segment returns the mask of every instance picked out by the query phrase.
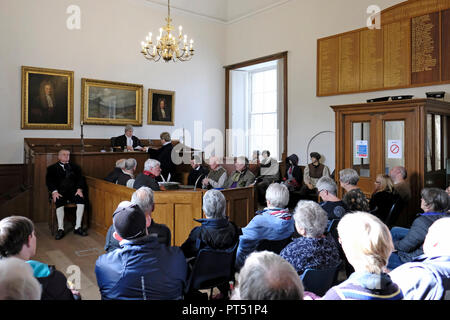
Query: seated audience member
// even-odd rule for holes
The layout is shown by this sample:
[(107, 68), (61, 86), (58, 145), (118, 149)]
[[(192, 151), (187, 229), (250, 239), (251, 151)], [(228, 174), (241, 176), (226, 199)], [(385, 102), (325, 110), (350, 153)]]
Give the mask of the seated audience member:
[(423, 246), (424, 255), (419, 256), (412, 261), (404, 264), (400, 266), (391, 272), (389, 274), (393, 281), (401, 288), (405, 300), (444, 300), (447, 291), (450, 290), (450, 218), (443, 218), (435, 221), (428, 230)]
[(231, 173), (224, 185), (224, 188), (234, 188), (247, 187), (251, 185), (255, 182), (255, 178), (254, 174), (248, 169), (249, 163), (247, 158), (241, 156), (236, 159), (234, 164), (236, 170)]
[(203, 188), (209, 189), (212, 188), (223, 188), (224, 185), (227, 179), (227, 171), (220, 165), (219, 158), (215, 156), (211, 156), (209, 160), (209, 166), (211, 170), (209, 172), (206, 178), (202, 180), (202, 184)]
[(137, 137), (133, 135), (133, 128), (131, 125), (127, 125), (124, 130), (126, 134), (116, 137), (114, 145), (114, 147), (120, 147), (124, 150), (132, 151), (135, 150), (143, 150), (143, 148), (140, 141)]
[(332, 178), (328, 177), (323, 177), (318, 180), (316, 186), (320, 197), (324, 201), (319, 204), (324, 209), (328, 216), (328, 220), (339, 219), (343, 217), (347, 211), (347, 208), (345, 204), (341, 199), (337, 197), (337, 186), (335, 182)]
[(95, 272), (102, 299), (109, 300), (113, 299), (136, 300), (167, 300), (182, 299), (187, 273), (187, 265), (182, 251), (177, 247), (168, 247), (159, 243), (156, 237), (148, 235), (146, 216), (137, 204), (126, 201), (120, 203), (113, 216), (113, 222), (115, 230), (114, 236), (120, 243), (121, 248), (100, 256), (96, 261)]
[(446, 192), (450, 197), (450, 186), (448, 186), (446, 190)]
[(55, 203), (58, 226), (58, 230), (55, 236), (55, 240), (59, 240), (65, 235), (64, 226), (64, 205), (68, 203), (75, 203), (77, 208), (76, 211), (76, 221), (74, 231), (75, 234), (82, 236), (87, 236), (86, 231), (82, 229), (81, 225), (85, 206), (85, 201), (83, 193), (85, 186), (84, 180), (81, 169), (77, 164), (69, 163), (70, 159), (70, 151), (62, 149), (58, 153), (58, 162), (48, 167), (46, 175), (46, 183), (48, 190), (51, 195), (51, 200)]
[(34, 277), (38, 280), (42, 287), (42, 291), (41, 300), (72, 300), (80, 298), (80, 293), (67, 287), (67, 280), (63, 273), (59, 271), (54, 267), (37, 261), (30, 260), (36, 253), (36, 239), (34, 225), (32, 221), (25, 217), (19, 216), (11, 216), (0, 220), (0, 255), (2, 258), (13, 257), (26, 261), (31, 267), (34, 273)]
[(106, 177), (103, 179), (109, 182), (116, 183), (117, 180), (120, 173), (121, 175), (122, 171), (122, 170), (125, 166), (126, 159), (120, 159), (116, 161), (115, 167), (112, 172), (109, 173), (107, 177)]
[(155, 191), (161, 191), (160, 187), (156, 179), (161, 173), (160, 162), (156, 160), (152, 159), (147, 159), (144, 164), (144, 171), (138, 174), (134, 182), (133, 187), (134, 189), (138, 189), (143, 186), (148, 187)]
[(190, 162), (192, 168), (189, 174), (187, 184), (195, 186), (197, 188), (201, 188), (202, 186), (202, 180), (208, 176), (209, 171), (206, 167), (202, 165), (202, 162), (199, 156), (193, 156)]
[(318, 180), (322, 177), (330, 177), (330, 172), (329, 168), (325, 165), (320, 163), (321, 155), (315, 151), (310, 153), (311, 162), (305, 168), (303, 174), (303, 178), (304, 184), (300, 191), (302, 195), (317, 195), (317, 190), (316, 185)]
[(172, 159), (172, 155), (173, 147), (171, 137), (168, 132), (162, 132), (160, 135), (161, 142), (162, 144), (161, 148), (157, 149), (148, 148), (144, 149), (148, 152), (150, 158), (158, 160), (160, 162), (161, 170), (161, 176), (156, 180), (161, 181), (165, 181), (167, 182), (172, 181), (175, 177), (176, 171), (176, 167)]
[(129, 180), (134, 180), (134, 173), (136, 169), (137, 165), (137, 161), (133, 158), (132, 158), (125, 160), (125, 165), (124, 167), (118, 175), (117, 179), (114, 183), (122, 185), (126, 187)]
[[(159, 243), (170, 247), (171, 239), (171, 231), (167, 226), (163, 224), (159, 224), (154, 221), (152, 217), (152, 213), (154, 210), (154, 195), (152, 190), (148, 187), (141, 187), (133, 193), (131, 200), (132, 203), (137, 204), (146, 216), (146, 223), (147, 231), (149, 236), (153, 236), (157, 238)], [(106, 238), (105, 251), (109, 252), (114, 250), (120, 248), (120, 244), (113, 235), (115, 231), (113, 224), (108, 230)]]
[(289, 192), (287, 187), (278, 183), (274, 183), (269, 186), (266, 192), (267, 207), (263, 211), (258, 211), (256, 216), (250, 221), (246, 227), (242, 228), (242, 234), (240, 237), (236, 260), (236, 268), (239, 269), (244, 263), (246, 258), (251, 252), (255, 251), (260, 241), (264, 239), (271, 240), (281, 240), (289, 238), (294, 233), (294, 225), (291, 214), (286, 207), (289, 201)]
[(285, 176), (283, 180), (283, 184), (287, 186), (289, 191), (293, 191), (300, 190), (300, 189), (302, 185), (303, 178), (303, 174), (301, 169), (298, 165), (299, 157), (295, 154), (293, 154), (286, 158), (286, 169)]
[(327, 292), (322, 298), (324, 300), (401, 300), (403, 297), (402, 293), (398, 286), (391, 280), (385, 269), (389, 256), (394, 249), (391, 236), (387, 227), (382, 221), (372, 214), (364, 212), (357, 212), (347, 214), (341, 219), (337, 227), (340, 240), (344, 252), (349, 262), (354, 268), (355, 272), (350, 275), (348, 279), (338, 285), (331, 288)]
[(391, 169), (389, 174), (394, 184), (394, 188), (397, 192), (404, 203), (408, 203), (410, 201), (411, 197), (411, 190), (410, 186), (408, 182), (406, 182), (407, 174), (407, 173), (406, 169), (402, 166), (396, 166)]
[(294, 268), (285, 260), (275, 253), (266, 251), (256, 252), (249, 255), (245, 262), (236, 279), (237, 284), (232, 294), (231, 300), (303, 300), (304, 290), (301, 280)]
[(10, 258), (0, 259), (0, 300), (40, 300), (42, 289), (40, 284), (37, 279), (33, 275), (33, 269), (25, 262), (21, 259), (12, 257)]
[(258, 150), (254, 150), (252, 153), (252, 158), (250, 162), (252, 164), (256, 164), (260, 163), (260, 151)]
[(339, 250), (334, 240), (330, 235), (324, 236), (328, 221), (326, 212), (316, 202), (310, 201), (300, 200), (293, 215), (296, 230), (302, 236), (294, 239), (280, 252), (280, 256), (293, 265), (298, 274), (302, 274), (306, 269), (325, 269), (337, 266), (341, 261), (339, 255)]
[(279, 165), (277, 160), (270, 157), (270, 153), (268, 150), (264, 150), (262, 153), (263, 158), (260, 163), (260, 175), (257, 180), (259, 181), (255, 185), (257, 196), (258, 202), (262, 205), (264, 205), (265, 195), (266, 190), (271, 183), (278, 182), (280, 178), (279, 175)]
[(374, 191), (369, 202), (370, 212), (376, 215), (381, 221), (385, 222), (388, 215), (397, 197), (397, 193), (393, 187), (393, 183), (389, 175), (382, 174), (378, 174), (376, 178)]
[(394, 242), (395, 250), (389, 259), (388, 269), (392, 270), (404, 263), (412, 261), (414, 258), (423, 254), (423, 243), (429, 228), (434, 221), (444, 217), (450, 217), (447, 212), (449, 205), (449, 198), (445, 191), (437, 188), (424, 188), (421, 193), (421, 208), (424, 212), (415, 219), (409, 229), (400, 227), (393, 227), (391, 230), (392, 237)]
[(241, 231), (235, 224), (227, 219), (226, 214), (226, 200), (223, 194), (218, 190), (213, 189), (206, 192), (203, 197), (203, 209), (206, 219), (196, 219), (195, 221), (200, 222), (201, 226), (196, 227), (191, 231), (189, 236), (181, 246), (181, 248), (186, 258), (191, 258), (196, 257), (199, 251), (203, 248), (208, 247), (208, 248), (224, 250), (233, 247), (238, 242)]
[(346, 204), (348, 211), (360, 211), (369, 212), (370, 210), (368, 201), (366, 197), (359, 187), (356, 186), (359, 180), (359, 176), (357, 172), (353, 169), (347, 168), (349, 169), (344, 169), (339, 172), (340, 180), (340, 184), (346, 191), (346, 192), (342, 200)]

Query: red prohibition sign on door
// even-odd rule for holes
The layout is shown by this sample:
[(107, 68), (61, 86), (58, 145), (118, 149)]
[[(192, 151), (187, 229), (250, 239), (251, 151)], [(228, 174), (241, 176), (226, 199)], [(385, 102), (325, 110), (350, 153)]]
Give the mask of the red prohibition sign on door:
[(396, 144), (392, 144), (390, 147), (390, 151), (394, 154), (396, 154), (400, 151), (400, 147)]

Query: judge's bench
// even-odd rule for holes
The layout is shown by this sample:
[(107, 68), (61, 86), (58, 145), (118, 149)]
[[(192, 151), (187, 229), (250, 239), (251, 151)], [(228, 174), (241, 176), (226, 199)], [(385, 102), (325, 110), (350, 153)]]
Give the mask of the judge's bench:
[[(102, 180), (114, 169), (117, 160), (124, 158), (135, 158), (138, 163), (135, 174), (142, 172), (144, 163), (148, 158), (148, 153), (140, 151), (130, 152), (125, 152), (113, 150), (110, 139), (84, 139), (82, 146), (81, 139), (24, 138), (24, 161), (27, 175), (32, 184), (31, 193), (31, 211), (28, 216), (35, 222), (47, 222), (49, 215), (49, 196), (45, 179), (47, 167), (57, 161), (58, 150), (66, 149), (71, 152), (70, 161), (79, 165), (86, 180), (87, 189), (85, 193), (88, 203), (89, 229), (105, 235), (112, 222), (112, 214), (119, 203), (125, 200), (129, 201), (135, 189), (129, 188)], [(172, 142), (176, 151), (183, 160), (182, 164), (177, 165), (176, 175), (173, 180), (180, 183), (180, 188), (176, 190), (159, 191), (155, 192), (155, 210), (152, 215), (156, 222), (165, 224), (172, 230), (172, 245), (181, 245), (188, 236), (191, 229), (200, 224), (193, 220), (204, 217), (202, 210), (202, 198), (205, 190), (189, 188), (186, 184), (188, 174), (191, 168), (189, 160), (194, 150), (181, 144), (175, 140)], [(227, 203), (227, 214), (231, 221), (235, 222), (238, 226), (243, 227), (254, 217), (255, 205), (254, 187), (223, 190)], [(158, 148), (162, 145), (160, 139), (150, 140), (141, 140), (142, 144), (154, 148)], [(223, 165), (229, 173), (233, 170), (233, 164)], [(250, 169), (257, 174), (259, 166), (251, 164)]]

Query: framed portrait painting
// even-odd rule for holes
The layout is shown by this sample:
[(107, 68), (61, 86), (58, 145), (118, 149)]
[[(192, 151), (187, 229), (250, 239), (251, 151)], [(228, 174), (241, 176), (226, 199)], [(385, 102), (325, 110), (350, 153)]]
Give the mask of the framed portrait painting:
[(148, 94), (148, 124), (164, 125), (173, 126), (174, 124), (174, 119), (175, 91), (167, 91), (161, 90), (149, 89)]
[(27, 66), (22, 66), (22, 88), (21, 129), (52, 129), (73, 130), (73, 104), (74, 72), (72, 71), (31, 67)]
[(82, 120), (84, 124), (117, 125), (129, 125), (142, 126), (143, 100), (143, 85), (99, 80), (88, 79), (82, 78)]

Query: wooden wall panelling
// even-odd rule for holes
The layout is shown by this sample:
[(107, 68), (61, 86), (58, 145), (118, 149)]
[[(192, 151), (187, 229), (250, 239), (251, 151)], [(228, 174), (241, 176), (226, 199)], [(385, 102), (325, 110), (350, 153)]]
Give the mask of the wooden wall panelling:
[(318, 68), (317, 91), (318, 95), (326, 95), (337, 94), (339, 91), (339, 38), (335, 37), (331, 37), (333, 38), (324, 39), (318, 42)]
[(361, 84), (360, 89), (362, 90), (383, 89), (383, 53), (384, 55), (383, 47), (383, 34), (381, 29), (366, 29), (360, 31), (360, 72)]
[(440, 21), (439, 12), (436, 12), (412, 18), (411, 23), (411, 84), (422, 84), (438, 82), (440, 81)]
[(404, 87), (410, 84), (410, 20), (405, 20), (383, 26), (384, 54), (384, 88), (391, 88)]
[(339, 93), (359, 91), (360, 87), (360, 32), (352, 32), (346, 34), (339, 37)]
[(441, 17), (441, 22), (442, 26), (441, 28), (442, 36), (441, 47), (441, 51), (442, 59), (441, 57), (442, 65), (442, 81), (450, 81), (450, 9), (449, 9), (442, 12)]

